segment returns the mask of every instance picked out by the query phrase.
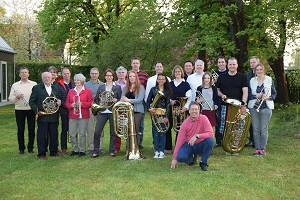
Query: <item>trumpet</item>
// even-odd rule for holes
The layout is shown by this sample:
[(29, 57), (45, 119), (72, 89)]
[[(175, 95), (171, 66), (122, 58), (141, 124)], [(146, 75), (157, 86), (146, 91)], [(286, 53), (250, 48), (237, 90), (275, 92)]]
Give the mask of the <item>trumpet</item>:
[(213, 84), (215, 84), (219, 76), (215, 70), (213, 68), (211, 74)]
[(262, 105), (264, 101), (265, 97), (267, 97), (268, 93), (269, 95), (270, 88), (268, 88), (264, 87), (261, 91), (260, 94), (261, 92), (261, 97), (256, 99), (256, 103), (255, 103), (254, 107), (257, 107), (256, 111), (259, 112)]
[[(20, 100), (22, 105), (27, 106), (29, 106), (29, 102), (24, 98), (24, 94), (23, 97), (20, 98), (19, 100)], [(16, 90), (13, 86), (12, 88), (14, 91), (16, 95), (21, 95), (18, 90)]]
[(75, 115), (80, 115), (81, 111), (81, 106), (80, 97), (78, 93), (77, 95), (73, 96), (74, 108), (73, 112), (74, 112)]
[(200, 91), (196, 91), (196, 96), (197, 94), (196, 99), (197, 100), (199, 100), (202, 107), (202, 109), (203, 109), (205, 105), (209, 108), (210, 111), (213, 111), (214, 110), (208, 102), (204, 97)]

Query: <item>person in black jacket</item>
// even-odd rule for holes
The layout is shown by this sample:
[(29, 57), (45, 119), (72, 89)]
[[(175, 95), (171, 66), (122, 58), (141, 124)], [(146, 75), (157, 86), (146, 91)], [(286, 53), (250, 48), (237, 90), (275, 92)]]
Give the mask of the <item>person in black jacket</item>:
[[(163, 128), (168, 129), (165, 124), (169, 122), (168, 118), (170, 101), (170, 99), (172, 96), (172, 91), (171, 86), (168, 80), (166, 75), (162, 74), (158, 74), (157, 77), (157, 82), (155, 87), (151, 88), (147, 100), (147, 106), (148, 110), (151, 114), (155, 115), (157, 108), (161, 108), (165, 114), (162, 115), (164, 116), (161, 121), (157, 123)], [(164, 152), (165, 148), (166, 138), (165, 132), (159, 132), (163, 130), (157, 130), (157, 127), (152, 124), (152, 128), (154, 137), (154, 144), (155, 154), (154, 158), (164, 158)], [(152, 105), (153, 102), (156, 96), (159, 92), (163, 92), (163, 96), (156, 102), (156, 105)]]

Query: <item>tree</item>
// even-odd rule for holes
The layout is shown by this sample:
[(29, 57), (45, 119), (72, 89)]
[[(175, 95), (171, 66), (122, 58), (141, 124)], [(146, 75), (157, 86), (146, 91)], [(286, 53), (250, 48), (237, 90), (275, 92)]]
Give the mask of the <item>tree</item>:
[(178, 12), (177, 19), (180, 19), (178, 25), (185, 23), (184, 27), (196, 41), (188, 52), (191, 55), (199, 54), (199, 51), (204, 52), (212, 63), (220, 55), (231, 57), (232, 56), (237, 57), (240, 70), (245, 71), (250, 56), (257, 55), (271, 67), (275, 74), (277, 85), (279, 103), (288, 103), (287, 85), (284, 74), (283, 57), (285, 50), (287, 38), (293, 41), (299, 33), (294, 30), (299, 30), (299, 12), (300, 10), (298, 1), (279, 0), (267, 1), (269, 0), (245, 1), (239, 0), (235, 1), (229, 0), (219, 0), (211, 1), (206, 0), (202, 1), (176, 1), (174, 5)]

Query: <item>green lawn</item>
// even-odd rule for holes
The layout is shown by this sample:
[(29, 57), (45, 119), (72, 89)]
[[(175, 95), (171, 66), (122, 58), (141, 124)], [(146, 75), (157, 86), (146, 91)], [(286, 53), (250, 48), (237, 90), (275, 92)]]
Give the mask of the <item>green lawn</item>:
[[(300, 199), (300, 166), (300, 139), (294, 139), (294, 134), (300, 133), (299, 112), (300, 106), (293, 105), (290, 109), (274, 110), (269, 130), (269, 141), (267, 147), (267, 157), (253, 157), (254, 149), (246, 147), (238, 156), (226, 156), (222, 148), (215, 148), (209, 160), (209, 171), (205, 172), (201, 171), (198, 165), (190, 166), (180, 163), (178, 168), (171, 170), (170, 165), (173, 156), (168, 155), (163, 159), (153, 159), (151, 128), (150, 119), (148, 113), (145, 122), (144, 150), (140, 150), (148, 159), (136, 161), (123, 161), (125, 141), (122, 141), (122, 148), (115, 158), (111, 158), (108, 153), (93, 160), (90, 155), (83, 157), (73, 157), (66, 155), (59, 158), (48, 157), (47, 161), (39, 160), (35, 154), (29, 154), (19, 155), (16, 134), (16, 126), (13, 105), (0, 107), (0, 125), (1, 129), (0, 152), (0, 199), (114, 199), (250, 199)], [(109, 138), (106, 126), (104, 147), (107, 153)], [(72, 146), (69, 142), (69, 153)]]

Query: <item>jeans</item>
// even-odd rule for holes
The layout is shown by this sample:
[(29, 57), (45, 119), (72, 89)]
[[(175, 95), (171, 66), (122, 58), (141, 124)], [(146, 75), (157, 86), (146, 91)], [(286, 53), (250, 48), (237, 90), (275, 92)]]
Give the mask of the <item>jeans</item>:
[(214, 139), (212, 138), (207, 138), (199, 143), (192, 146), (191, 147), (188, 143), (184, 143), (180, 148), (177, 155), (177, 161), (180, 162), (184, 162), (188, 164), (192, 162), (193, 160), (193, 154), (199, 155), (200, 154), (202, 155), (201, 162), (205, 163), (206, 164), (208, 163), (208, 159), (213, 149), (214, 145)]
[(261, 109), (260, 112), (257, 112), (255, 108), (250, 108), (250, 112), (252, 117), (252, 122), (253, 132), (254, 142), (257, 150), (265, 150), (268, 138), (268, 126), (270, 119), (272, 115), (272, 110), (267, 108)]
[(160, 151), (164, 152), (165, 148), (166, 138), (166, 134), (164, 133), (158, 132), (156, 128), (155, 127), (151, 130), (153, 130), (154, 142), (154, 150), (160, 152)]

